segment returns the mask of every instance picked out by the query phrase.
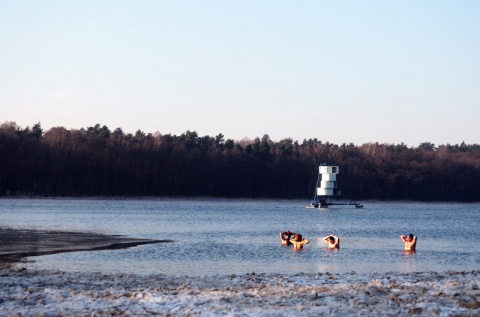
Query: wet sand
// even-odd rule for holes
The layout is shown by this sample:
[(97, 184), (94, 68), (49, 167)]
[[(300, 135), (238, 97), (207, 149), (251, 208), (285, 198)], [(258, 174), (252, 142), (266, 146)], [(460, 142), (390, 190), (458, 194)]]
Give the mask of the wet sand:
[(0, 228), (0, 262), (15, 262), (27, 257), (67, 252), (117, 249), (126, 248), (145, 244), (174, 242), (171, 240), (158, 240), (138, 239), (115, 235), (107, 235), (90, 233), (55, 231), (24, 230), (5, 228)]

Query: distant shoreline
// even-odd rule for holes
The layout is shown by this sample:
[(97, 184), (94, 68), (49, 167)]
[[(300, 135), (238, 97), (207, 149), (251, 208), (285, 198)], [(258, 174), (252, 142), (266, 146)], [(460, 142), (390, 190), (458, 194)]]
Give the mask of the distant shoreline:
[[(80, 200), (91, 201), (95, 200), (116, 201), (132, 201), (136, 200), (155, 201), (209, 201), (213, 200), (218, 201), (298, 201), (300, 207), (303, 207), (311, 202), (311, 198), (260, 198), (242, 197), (238, 198), (226, 197), (202, 196), (181, 196), (177, 197), (169, 196), (41, 196), (37, 195), (31, 196), (28, 195), (22, 196), (17, 195), (13, 196), (8, 196), (4, 195), (0, 197), (0, 201), (9, 199), (14, 200), (60, 200)], [(432, 201), (410, 200), (389, 200), (365, 199), (360, 202), (364, 204), (373, 203), (401, 203), (440, 204), (448, 204), (452, 205), (457, 204), (465, 204), (469, 205), (476, 204), (480, 204), (480, 201), (463, 202), (457, 201)], [(332, 202), (349, 202), (351, 199), (334, 198)]]

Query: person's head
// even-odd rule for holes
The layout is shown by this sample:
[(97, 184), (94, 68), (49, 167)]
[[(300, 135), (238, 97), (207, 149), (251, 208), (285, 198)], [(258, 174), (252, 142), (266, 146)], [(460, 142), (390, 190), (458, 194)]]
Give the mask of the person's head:
[(302, 241), (302, 239), (303, 239), (301, 234), (295, 234), (295, 241)]
[(335, 243), (335, 238), (333, 236), (329, 236), (328, 239), (330, 243)]
[(286, 233), (287, 236), (290, 236), (291, 234), (290, 230), (287, 230)]
[(413, 240), (414, 236), (414, 235), (410, 233), (408, 236), (408, 240), (411, 241)]

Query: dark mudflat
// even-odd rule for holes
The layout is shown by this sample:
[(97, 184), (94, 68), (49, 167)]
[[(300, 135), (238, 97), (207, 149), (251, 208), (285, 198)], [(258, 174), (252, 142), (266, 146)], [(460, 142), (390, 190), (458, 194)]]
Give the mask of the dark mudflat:
[(173, 242), (172, 240), (160, 240), (138, 239), (115, 235), (107, 235), (90, 233), (72, 232), (30, 230), (18, 229), (0, 228), (0, 261), (6, 262), (17, 261), (25, 257), (44, 255), (67, 252), (103, 250), (122, 249), (147, 244)]

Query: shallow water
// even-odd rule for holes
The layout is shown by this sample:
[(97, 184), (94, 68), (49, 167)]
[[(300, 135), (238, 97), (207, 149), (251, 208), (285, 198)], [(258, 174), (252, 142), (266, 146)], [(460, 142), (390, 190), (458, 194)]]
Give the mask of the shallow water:
[[(50, 229), (124, 235), (136, 238), (161, 239), (173, 239), (175, 243), (146, 245), (123, 250), (77, 252), (28, 258), (35, 261), (26, 265), (32, 268), (49, 268), (73, 271), (97, 272), (162, 273), (172, 275), (198, 275), (259, 273), (372, 272), (411, 272), (415, 271), (476, 270), (480, 269), (480, 204), (398, 203), (364, 202), (364, 209), (356, 209), (351, 206), (334, 206), (328, 210), (304, 209), (305, 201), (277, 200), (151, 200), (0, 199), (0, 226), (9, 228)], [(300, 251), (294, 251), (289, 247), (280, 246), (279, 233), (287, 229), (301, 233), (312, 242)], [(405, 254), (399, 235), (413, 233), (418, 236), (417, 250), (416, 254)], [(335, 232), (341, 239), (341, 249), (337, 251), (326, 250), (322, 237)]]

